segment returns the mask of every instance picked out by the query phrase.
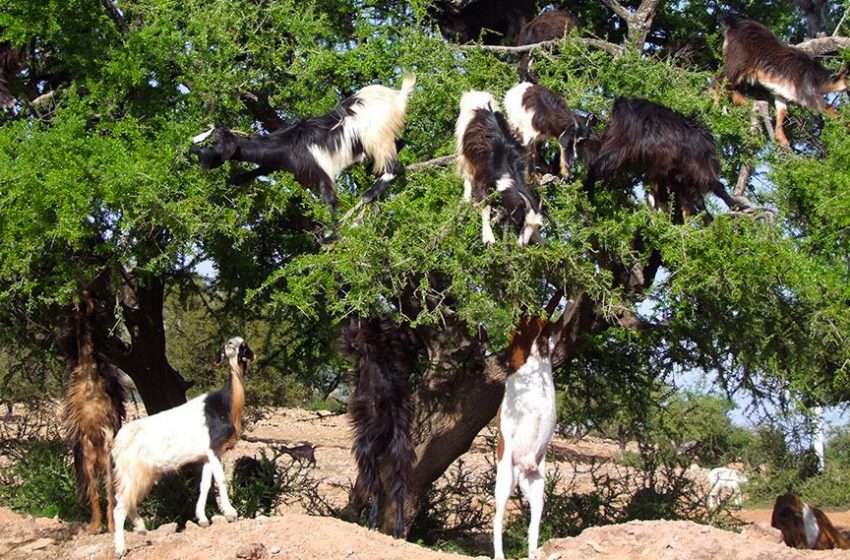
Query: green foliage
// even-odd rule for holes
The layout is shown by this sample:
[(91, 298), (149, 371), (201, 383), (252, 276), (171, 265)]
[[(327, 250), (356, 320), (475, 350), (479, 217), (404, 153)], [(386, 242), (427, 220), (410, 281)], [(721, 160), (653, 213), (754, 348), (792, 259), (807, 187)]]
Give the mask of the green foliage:
[(90, 513), (80, 502), (77, 495), (76, 482), (71, 460), (64, 441), (52, 439), (35, 439), (25, 441), (19, 441), (10, 449), (6, 449), (6, 455), (11, 464), (0, 472), (0, 501), (7, 507), (16, 511), (47, 517), (57, 516), (66, 521), (87, 521)]

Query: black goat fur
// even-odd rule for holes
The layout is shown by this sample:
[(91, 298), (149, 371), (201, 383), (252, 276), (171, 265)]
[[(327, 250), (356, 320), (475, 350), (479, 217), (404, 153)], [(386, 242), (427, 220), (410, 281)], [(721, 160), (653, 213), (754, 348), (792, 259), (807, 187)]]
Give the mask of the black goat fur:
[[(593, 189), (597, 179), (609, 180), (622, 172), (644, 176), (651, 185), (655, 204), (666, 211), (672, 194), (677, 210), (673, 216), (675, 222), (682, 223), (685, 216), (705, 211), (704, 195), (714, 193), (731, 208), (740, 206), (726, 191), (720, 180), (720, 163), (713, 138), (703, 126), (663, 106), (644, 99), (619, 97), (615, 101), (604, 131), (598, 139), (598, 150), (593, 154), (585, 186), (588, 195), (593, 202)], [(706, 213), (706, 222), (712, 218)]]
[(523, 147), (514, 137), (506, 120), (501, 112), (478, 107), (465, 130), (461, 142), (460, 152), (467, 161), (472, 172), (472, 199), (478, 203), (485, 203), (496, 190), (497, 181), (506, 176), (510, 177), (513, 186), (499, 192), (501, 203), (519, 235), (523, 229), (529, 209), (541, 215), (540, 201), (525, 187), (524, 174), (527, 163)]
[[(372, 319), (352, 317), (342, 327), (341, 353), (354, 362), (356, 383), (349, 405), (354, 435), (353, 449), (359, 473), (355, 487), (356, 495), (362, 499), (371, 497), (372, 503), (369, 518), (369, 527), (376, 528), (381, 500), (388, 496), (396, 499), (397, 513), (394, 535), (398, 539), (404, 536), (403, 508), (415, 455), (411, 432), (414, 412), (409, 384), (409, 379), (415, 365), (417, 350), (413, 331), (385, 317)], [(381, 481), (382, 464), (386, 473), (391, 488), (384, 488)]]

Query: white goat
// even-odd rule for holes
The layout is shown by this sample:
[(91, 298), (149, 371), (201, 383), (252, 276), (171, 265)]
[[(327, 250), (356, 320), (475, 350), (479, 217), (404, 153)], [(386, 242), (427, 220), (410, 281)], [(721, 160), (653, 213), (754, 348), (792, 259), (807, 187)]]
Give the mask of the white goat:
[(496, 509), (493, 528), (494, 558), (504, 559), (502, 541), (503, 519), (507, 503), (518, 482), (522, 493), (529, 502), (531, 512), (528, 533), (528, 550), (530, 559), (536, 557), (540, 522), (543, 510), (546, 450), (554, 432), (556, 420), (556, 402), (552, 371), (551, 355), (560, 337), (564, 322), (550, 323), (539, 318), (523, 319), (513, 336), (509, 369), (510, 373), (506, 381), (505, 394), (498, 416), (499, 443), (497, 451), (498, 462), (495, 489)]
[(719, 495), (725, 491), (729, 491), (734, 504), (739, 507), (742, 503), (742, 492), (740, 486), (748, 482), (748, 477), (737, 470), (726, 467), (718, 467), (709, 471), (708, 476), (709, 492), (707, 498), (707, 506), (710, 511), (714, 509)]
[(228, 360), (231, 370), (229, 378), (221, 390), (203, 394), (180, 406), (125, 424), (116, 435), (112, 452), (114, 468), (115, 498), (114, 516), (115, 528), (114, 542), (116, 555), (120, 557), (125, 553), (124, 522), (128, 515), (137, 533), (146, 532), (144, 521), (139, 515), (137, 507), (161, 476), (190, 463), (203, 462), (200, 495), (196, 507), (196, 516), (201, 527), (210, 524), (204, 510), (213, 476), (219, 492), (221, 511), (231, 523), (237, 518), (237, 513), (228, 499), (223, 468), (219, 456), (235, 444), (239, 437), (244, 400), (243, 379), (247, 363), (255, 357), (243, 338), (233, 337), (225, 343), (221, 358)]

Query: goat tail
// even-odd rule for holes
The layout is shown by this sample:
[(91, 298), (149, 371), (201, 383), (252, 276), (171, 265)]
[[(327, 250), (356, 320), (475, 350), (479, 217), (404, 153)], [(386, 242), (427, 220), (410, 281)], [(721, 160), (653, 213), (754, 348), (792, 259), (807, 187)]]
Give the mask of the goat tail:
[(409, 98), (412, 93), (415, 86), (417, 77), (415, 73), (405, 73), (402, 79), (402, 85), (400, 90), (401, 96), (405, 98)]

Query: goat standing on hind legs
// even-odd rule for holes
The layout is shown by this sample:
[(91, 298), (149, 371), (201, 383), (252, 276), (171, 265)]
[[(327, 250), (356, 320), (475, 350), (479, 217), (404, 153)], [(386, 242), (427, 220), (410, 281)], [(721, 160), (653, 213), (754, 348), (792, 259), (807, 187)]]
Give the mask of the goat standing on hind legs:
[(71, 310), (70, 319), (64, 326), (59, 348), (66, 359), (66, 374), (64, 395), (62, 403), (62, 422), (69, 445), (72, 449), (77, 486), (80, 500), (89, 504), (91, 511), (91, 520), (86, 528), (89, 533), (99, 533), (102, 529), (102, 517), (99, 486), (102, 478), (107, 501), (107, 524), (109, 531), (113, 532), (112, 505), (112, 471), (110, 461), (110, 446), (125, 417), (124, 394), (118, 373), (99, 352), (105, 336), (105, 329), (91, 294), (84, 288), (76, 308)]
[[(368, 522), (369, 528), (376, 528), (382, 500), (388, 496), (395, 497), (397, 508), (393, 537), (400, 538), (404, 537), (404, 502), (415, 456), (411, 435), (413, 412), (409, 384), (409, 378), (415, 365), (416, 351), (413, 332), (408, 328), (396, 324), (389, 318), (368, 319), (353, 317), (342, 327), (342, 354), (354, 360), (356, 368), (356, 386), (348, 404), (355, 435), (353, 447), (359, 473), (354, 491), (361, 500), (371, 497), (372, 501)], [(381, 463), (388, 463), (390, 488), (383, 488), (381, 478)]]
[(523, 319), (513, 335), (510, 347), (509, 373), (505, 387), (505, 395), (497, 416), (497, 425), (499, 436), (497, 452), (497, 473), (494, 493), (496, 505), (493, 528), (494, 559), (504, 560), (502, 541), (503, 521), (507, 503), (517, 484), (530, 505), (530, 519), (528, 531), (528, 558), (536, 558), (540, 523), (543, 511), (546, 449), (554, 433), (556, 421), (556, 400), (552, 369), (552, 354), (560, 339), (566, 316), (554, 323), (536, 317)]
[(787, 116), (787, 102), (792, 101), (808, 109), (836, 118), (838, 114), (835, 108), (828, 105), (822, 96), (829, 93), (847, 90), (847, 69), (835, 74), (827, 69), (809, 54), (797, 48), (783, 44), (767, 27), (755, 21), (724, 17), (721, 22), (725, 28), (723, 50), (724, 65), (720, 75), (733, 90), (731, 99), (740, 105), (748, 103), (739, 90), (747, 86), (760, 85), (774, 95), (776, 112), (775, 137), (778, 143), (787, 148), (790, 144), (784, 132), (784, 122)]

